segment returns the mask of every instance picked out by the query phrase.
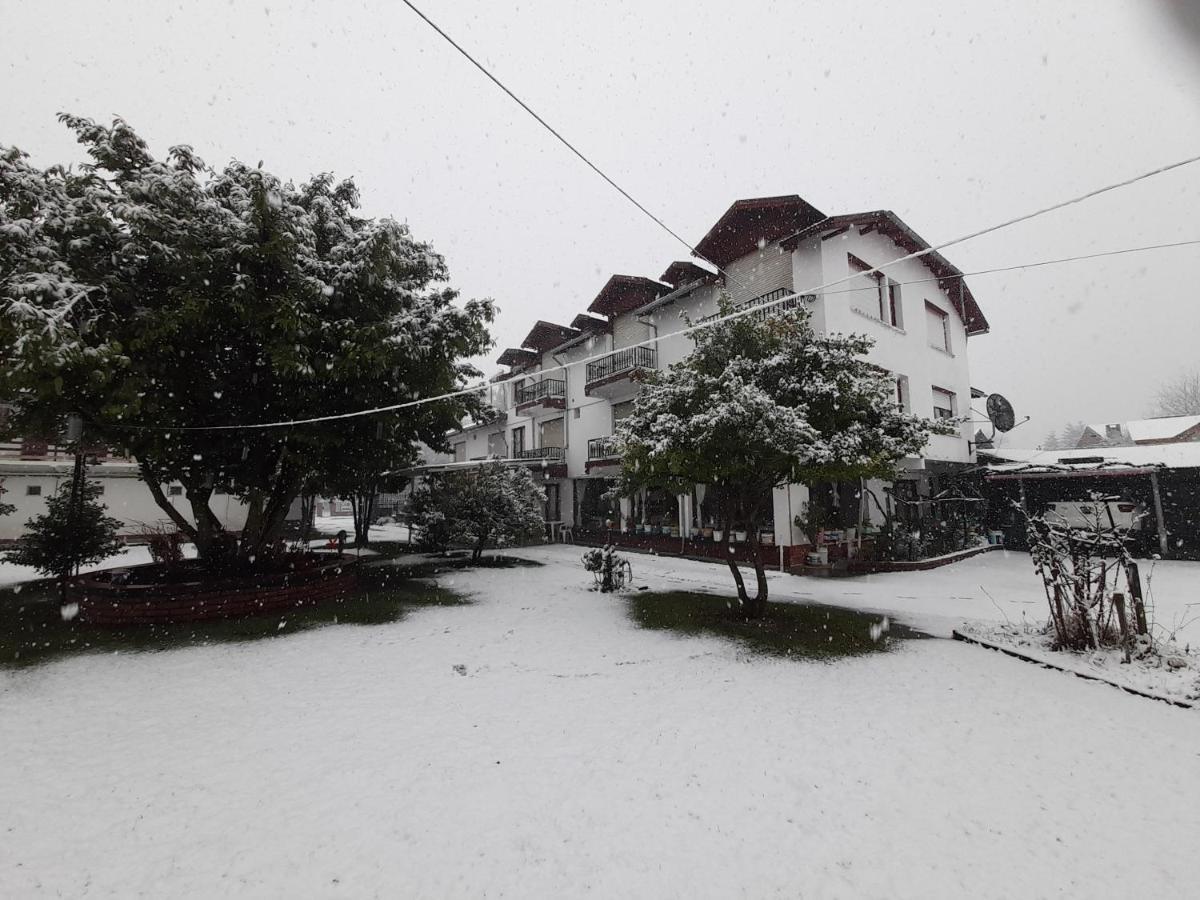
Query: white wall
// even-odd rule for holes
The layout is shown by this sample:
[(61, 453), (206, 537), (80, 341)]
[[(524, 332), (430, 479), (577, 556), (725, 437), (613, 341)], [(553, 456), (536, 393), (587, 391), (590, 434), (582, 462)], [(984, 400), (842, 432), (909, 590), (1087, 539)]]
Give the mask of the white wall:
[[(0, 466), (0, 477), (6, 492), (0, 499), (17, 507), (15, 513), (0, 517), (0, 540), (14, 540), (21, 536), (29, 519), (46, 512), (46, 499), (72, 478), (73, 468), (70, 462), (11, 461)], [(147, 486), (141, 481), (136, 466), (128, 463), (106, 463), (88, 468), (87, 478), (102, 485), (103, 492), (99, 499), (107, 507), (107, 514), (122, 521), (121, 534), (135, 534), (143, 531), (145, 527), (169, 521), (165, 513), (155, 502)], [(229, 494), (211, 497), (210, 506), (227, 529), (237, 531), (245, 524), (246, 508)], [(184, 495), (167, 497), (176, 509), (191, 521), (191, 507)], [(27, 489), (30, 485), (41, 486), (40, 496), (29, 496)]]
[[(970, 416), (970, 386), (967, 337), (964, 322), (921, 260), (908, 260), (886, 268), (885, 275), (897, 282), (922, 282), (901, 285), (902, 329), (879, 320), (877, 299), (871, 291), (844, 292), (856, 283), (835, 285), (814, 304), (814, 322), (828, 333), (859, 333), (872, 337), (876, 343), (868, 358), (891, 372), (908, 377), (911, 413), (927, 417), (933, 417), (933, 385), (954, 392), (957, 416)], [(800, 292), (850, 275), (847, 254), (853, 254), (874, 267), (908, 255), (905, 251), (883, 235), (873, 232), (863, 236), (854, 229), (824, 241), (809, 241), (795, 252), (794, 267)], [(967, 422), (956, 437), (933, 436), (924, 457), (944, 461), (971, 462), (968, 442), (974, 432)], [(951, 332), (951, 353), (931, 348), (926, 329), (926, 301), (946, 312)]]

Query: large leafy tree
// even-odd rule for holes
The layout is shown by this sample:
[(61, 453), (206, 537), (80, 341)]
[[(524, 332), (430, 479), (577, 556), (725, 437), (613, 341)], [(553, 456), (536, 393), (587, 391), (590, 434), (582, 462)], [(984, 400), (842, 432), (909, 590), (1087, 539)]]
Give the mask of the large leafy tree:
[(414, 492), (411, 504), (413, 523), (428, 540), (470, 544), (473, 558), (477, 562), (489, 543), (510, 542), (535, 539), (544, 532), (542, 509), (546, 494), (526, 467), (507, 467), (497, 461), (470, 470), (432, 475)]
[[(905, 414), (896, 407), (893, 377), (865, 359), (873, 341), (863, 336), (817, 335), (805, 310), (799, 309), (771, 315), (760, 313), (731, 319), (695, 332), (696, 348), (686, 359), (649, 379), (636, 399), (634, 412), (621, 422), (617, 438), (623, 457), (621, 490), (627, 494), (643, 487), (664, 487), (678, 492), (700, 483), (712, 494), (727, 544), (734, 528), (747, 529), (755, 558), (756, 592), (751, 596), (732, 552), (727, 556), (744, 616), (760, 618), (767, 610), (768, 586), (759, 552), (758, 526), (773, 489), (787, 484), (893, 477), (899, 460), (919, 453), (933, 430), (946, 430), (932, 421)], [(733, 311), (726, 299), (721, 312)]]
[[(384, 440), (406, 457), (415, 440), (441, 449), (445, 433), (476, 405), (471, 397), (438, 402), (358, 420), (303, 424), (304, 420), (449, 392), (480, 373), (464, 361), (488, 349), (491, 301), (457, 302), (443, 258), (394, 220), (361, 217), (355, 185), (322, 174), (298, 186), (236, 160), (219, 171), (208, 168), (188, 146), (172, 147), (165, 160), (155, 159), (142, 139), (120, 119), (110, 127), (62, 115), (93, 161), (77, 170), (33, 167), (19, 150), (0, 148), (0, 352), (7, 358), (0, 389), (17, 403), (17, 427), (47, 432), (68, 411), (84, 414), (88, 441), (128, 447), (141, 464), (144, 479), (162, 510), (212, 560), (231, 546), (208, 502), (216, 489), (228, 490), (248, 505), (239, 551), (253, 556), (274, 540), (300, 487), (356, 472), (365, 484), (392, 465), (394, 454), (376, 452)], [(163, 483), (181, 481), (192, 513), (186, 518), (163, 496)], [(204, 427), (297, 421), (286, 428), (199, 430)]]

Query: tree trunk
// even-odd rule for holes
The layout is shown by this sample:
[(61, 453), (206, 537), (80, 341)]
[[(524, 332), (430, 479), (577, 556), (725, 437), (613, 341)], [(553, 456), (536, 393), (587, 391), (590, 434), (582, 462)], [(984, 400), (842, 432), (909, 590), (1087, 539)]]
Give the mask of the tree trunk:
[(739, 603), (744, 615), (750, 602), (745, 586), (744, 580), (731, 547), (733, 523), (734, 519), (728, 499), (720, 507), (722, 514), (723, 534), (722, 547), (726, 561), (733, 576), (737, 590)]
[(745, 605), (746, 618), (753, 619), (763, 618), (767, 611), (768, 587), (765, 571), (761, 558), (757, 524), (757, 519), (753, 516), (749, 522), (749, 532), (751, 549), (755, 567), (757, 595)]
[(310, 544), (315, 515), (315, 507), (316, 495), (312, 493), (303, 493), (301, 497), (301, 544), (306, 551)]
[(369, 545), (369, 531), (375, 507), (377, 491), (372, 488), (351, 494), (351, 502), (355, 528), (355, 540), (354, 545), (360, 547)]
[(198, 554), (200, 551), (197, 530), (170, 502), (162, 490), (161, 481), (156, 471), (147, 463), (143, 461), (139, 465), (143, 481), (150, 491), (155, 502), (182, 533), (198, 546)]
[(485, 530), (481, 533), (476, 542), (472, 554), (472, 563), (478, 563), (481, 558), (487, 542), (490, 532)]

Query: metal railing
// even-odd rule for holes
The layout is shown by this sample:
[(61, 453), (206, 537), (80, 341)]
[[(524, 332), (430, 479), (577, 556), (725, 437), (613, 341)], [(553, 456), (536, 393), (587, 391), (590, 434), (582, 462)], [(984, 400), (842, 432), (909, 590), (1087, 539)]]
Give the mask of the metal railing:
[(565, 449), (561, 447), (539, 447), (519, 450), (514, 454), (514, 458), (524, 460), (541, 460), (545, 459), (560, 460), (565, 459)]
[(635, 347), (616, 351), (586, 366), (586, 382), (592, 383), (616, 374), (641, 368), (652, 369), (657, 368), (656, 351), (649, 347)]
[(544, 378), (536, 382), (519, 388), (516, 394), (517, 405), (547, 399), (561, 399), (566, 397), (566, 383), (562, 379)]
[[(787, 297), (794, 292), (787, 288), (779, 288), (738, 304), (734, 305), (732, 312), (737, 313), (769, 304), (784, 297), (788, 298), (756, 313), (752, 313), (742, 316), (741, 319), (758, 322), (782, 312), (796, 308), (801, 305), (804, 301), (813, 299), (813, 295), (799, 295)], [(700, 319), (701, 323), (711, 321), (719, 317), (723, 313), (717, 313)]]
[(617, 457), (616, 445), (613, 439), (608, 437), (599, 437), (597, 438), (589, 439), (587, 446), (587, 460), (591, 461), (607, 459), (612, 459)]

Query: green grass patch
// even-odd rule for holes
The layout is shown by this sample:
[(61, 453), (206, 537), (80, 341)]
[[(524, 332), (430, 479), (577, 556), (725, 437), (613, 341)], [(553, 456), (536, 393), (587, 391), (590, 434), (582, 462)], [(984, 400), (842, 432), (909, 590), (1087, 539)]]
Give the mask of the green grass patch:
[(771, 603), (764, 619), (749, 621), (741, 618), (736, 609), (736, 599), (724, 596), (682, 592), (640, 593), (628, 597), (632, 618), (643, 628), (672, 631), (689, 636), (711, 635), (734, 640), (752, 651), (773, 656), (825, 660), (888, 650), (898, 640), (928, 637), (922, 633), (892, 622), (885, 631), (879, 631), (883, 616), (815, 604)]
[(19, 590), (11, 589), (0, 591), (0, 668), (22, 668), (84, 653), (115, 652), (160, 652), (185, 647), (269, 639), (315, 628), (342, 625), (375, 625), (398, 621), (409, 612), (422, 607), (467, 605), (469, 601), (456, 593), (425, 580), (397, 577), (378, 578), (364, 572), (357, 592), (344, 598), (255, 617), (176, 624), (152, 624), (118, 627), (104, 627), (63, 620), (55, 586), (48, 582), (31, 583)]

